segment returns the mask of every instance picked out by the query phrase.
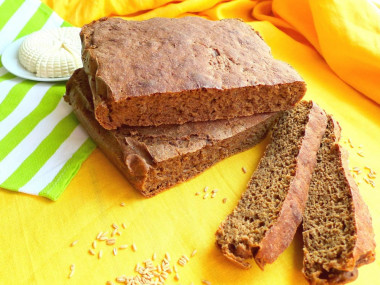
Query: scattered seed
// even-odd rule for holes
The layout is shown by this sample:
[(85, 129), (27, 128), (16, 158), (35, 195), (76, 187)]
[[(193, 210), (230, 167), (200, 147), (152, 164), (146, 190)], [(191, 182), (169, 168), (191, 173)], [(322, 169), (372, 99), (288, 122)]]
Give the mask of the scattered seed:
[(125, 249), (129, 246), (125, 244), (124, 245), (120, 245), (119, 248), (119, 250)]
[(135, 244), (133, 242), (132, 246), (131, 246), (133, 251), (136, 252), (137, 250), (137, 248)]
[(213, 192), (211, 193), (216, 193), (220, 190), (217, 189), (215, 189), (211, 191)]
[(119, 228), (114, 222), (112, 225), (112, 228), (117, 229)]
[(173, 265), (173, 268), (174, 272), (178, 273), (176, 272), (178, 272), (177, 269), (176, 265)]
[(100, 238), (103, 234), (103, 232), (99, 232), (96, 238), (96, 239), (100, 239)]
[(92, 244), (92, 248), (95, 249), (96, 249), (97, 244), (95, 239)]
[(119, 229), (114, 229), (112, 233), (111, 234), (112, 238), (113, 237), (117, 234), (118, 230)]
[(360, 151), (356, 153), (361, 157), (364, 157), (364, 155), (362, 151)]
[(216, 194), (217, 193), (212, 193), (211, 198), (215, 198)]
[(207, 285), (211, 285), (212, 283), (210, 281), (206, 280), (202, 280), (202, 283)]
[(108, 281), (107, 280), (106, 285), (112, 285), (114, 284), (110, 281)]
[(196, 192), (195, 195), (196, 196), (200, 195), (200, 193), (198, 192)]
[(206, 199), (208, 197), (208, 193), (206, 193), (203, 197), (203, 199)]
[(72, 264), (70, 267), (70, 273), (68, 277), (69, 278), (70, 278), (74, 275), (75, 269), (75, 264)]
[(117, 249), (115, 248), (113, 248), (113, 255), (116, 256), (117, 254)]
[(103, 251), (101, 249), (98, 254), (98, 259), (101, 259), (103, 255)]
[(120, 276), (116, 278), (116, 282), (121, 283), (125, 283), (126, 282), (126, 278), (124, 276)]
[(71, 243), (71, 247), (75, 246), (78, 242), (78, 240), (76, 240)]
[(191, 257), (194, 257), (197, 252), (197, 251), (198, 250), (194, 249), (191, 254)]
[(180, 279), (178, 274), (176, 273), (174, 277), (175, 280), (178, 281), (180, 280), (178, 279)]
[(104, 241), (108, 239), (109, 238), (105, 236), (101, 236), (98, 240), (100, 241)]
[(207, 185), (204, 189), (204, 192), (207, 192), (209, 188)]
[(156, 254), (155, 252), (152, 256), (152, 260), (154, 261), (155, 260), (157, 255)]
[(171, 259), (170, 254), (167, 252), (165, 253), (165, 257), (169, 262)]
[(111, 239), (107, 239), (106, 242), (107, 245), (114, 245), (116, 241), (117, 240), (113, 238)]
[(123, 201), (120, 205), (121, 207), (125, 207), (126, 205)]
[(122, 226), (125, 230), (126, 228), (126, 227), (125, 223), (122, 223)]
[(92, 255), (95, 255), (95, 252), (91, 249), (89, 249), (89, 253)]
[(245, 167), (242, 167), (242, 171), (244, 174), (248, 172), (247, 171)]
[(227, 198), (223, 198), (222, 202), (225, 204), (227, 202)]

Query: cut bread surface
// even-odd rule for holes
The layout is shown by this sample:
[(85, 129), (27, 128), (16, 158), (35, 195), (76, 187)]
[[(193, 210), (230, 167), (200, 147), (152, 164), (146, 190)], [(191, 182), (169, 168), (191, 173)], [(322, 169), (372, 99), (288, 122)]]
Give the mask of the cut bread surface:
[(349, 172), (348, 167), (347, 153), (338, 143), (340, 136), (340, 127), (334, 119), (329, 117), (328, 126), (317, 155), (317, 162), (310, 185), (309, 196), (303, 219), (304, 261), (303, 273), (311, 284), (343, 284), (355, 280), (358, 274), (357, 267), (373, 261), (375, 244), (370, 215), (367, 207), (360, 196), (358, 189)]
[(220, 226), (216, 234), (217, 243), (226, 257), (244, 268), (249, 268), (250, 266), (246, 259), (255, 258), (256, 263), (262, 268), (268, 263), (272, 263), (282, 251), (286, 249), (292, 240), (298, 226), (301, 222), (303, 212), (306, 202), (308, 188), (321, 138), (326, 128), (327, 118), (324, 112), (315, 103), (302, 101), (293, 109), (285, 112), (273, 128), (270, 142), (248, 184), (247, 188), (235, 209)]

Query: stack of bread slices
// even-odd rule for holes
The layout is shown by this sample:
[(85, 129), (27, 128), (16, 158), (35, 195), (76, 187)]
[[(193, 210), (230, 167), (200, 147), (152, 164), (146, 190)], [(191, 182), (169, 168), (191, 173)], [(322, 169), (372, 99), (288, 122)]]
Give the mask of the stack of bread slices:
[(219, 21), (211, 21), (195, 17), (187, 17), (179, 19), (156, 18), (145, 21), (127, 21), (116, 18), (104, 18), (84, 26), (81, 31), (83, 69), (78, 69), (67, 83), (66, 100), (72, 105), (77, 116), (95, 142), (127, 178), (132, 185), (146, 197), (150, 197), (178, 183), (188, 180), (224, 158), (248, 149), (262, 140), (280, 111), (290, 109), (303, 97), (306, 89), (305, 83), (295, 70), (285, 63), (272, 58), (269, 48), (258, 34), (251, 27), (239, 20), (232, 19)]
[(262, 269), (266, 263), (272, 263), (290, 243), (303, 220), (304, 240), (304, 275), (313, 284), (338, 284), (354, 279), (359, 266), (373, 261), (375, 247), (370, 216), (347, 169), (346, 156), (338, 144), (340, 129), (337, 123), (313, 102), (300, 101), (305, 94), (306, 85), (296, 71), (287, 64), (273, 58), (268, 47), (258, 33), (241, 21), (234, 19), (211, 21), (196, 17), (187, 17), (179, 19), (155, 18), (144, 21), (127, 21), (116, 18), (102, 18), (83, 27), (81, 31), (83, 68), (76, 70), (68, 82), (65, 99), (73, 106), (75, 114), (93, 139), (106, 155), (126, 177), (133, 187), (147, 197), (151, 197), (200, 173), (220, 160), (249, 148), (260, 142), (271, 128), (271, 140), (238, 205), (217, 230), (217, 244), (227, 258), (245, 268), (250, 266), (245, 259), (253, 257)]

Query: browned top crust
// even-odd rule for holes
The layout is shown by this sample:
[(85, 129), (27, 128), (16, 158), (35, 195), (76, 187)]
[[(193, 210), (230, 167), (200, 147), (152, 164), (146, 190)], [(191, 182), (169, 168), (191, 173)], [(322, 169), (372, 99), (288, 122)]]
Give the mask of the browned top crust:
[(225, 89), (250, 86), (269, 85), (299, 81), (303, 81), (296, 71), (287, 64), (272, 58), (269, 48), (258, 34), (248, 25), (237, 19), (229, 19), (218, 21), (212, 21), (196, 17), (186, 17), (181, 19), (155, 18), (144, 21), (128, 21), (118, 18), (103, 18), (84, 26), (81, 33), (84, 66), (86, 73), (102, 80), (109, 88), (107, 96), (111, 100), (117, 101), (126, 97), (207, 88)]

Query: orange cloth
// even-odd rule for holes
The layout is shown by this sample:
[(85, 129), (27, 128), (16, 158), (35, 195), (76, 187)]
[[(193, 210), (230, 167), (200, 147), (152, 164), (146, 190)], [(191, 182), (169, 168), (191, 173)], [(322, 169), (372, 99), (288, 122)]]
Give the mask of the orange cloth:
[[(155, 251), (160, 261), (167, 251), (172, 256), (172, 265), (185, 253), (188, 257), (195, 248), (197, 253), (185, 267), (178, 266), (179, 282), (171, 274), (166, 284), (201, 284), (201, 280), (208, 280), (214, 284), (307, 284), (302, 275), (302, 243), (299, 232), (291, 245), (277, 260), (262, 271), (254, 264), (251, 270), (242, 270), (225, 259), (216, 248), (214, 234), (221, 221), (228, 215), (237, 203), (263, 152), (266, 142), (262, 142), (259, 146), (223, 161), (199, 176), (151, 199), (143, 199), (126, 181), (99, 150), (95, 151), (84, 164), (63, 195), (57, 202), (50, 202), (40, 198), (0, 190), (0, 214), (3, 231), (0, 244), (0, 284), (103, 284), (123, 274), (132, 275), (135, 264), (150, 258)], [(375, 12), (376, 7), (361, 0), (335, 1), (302, 1), (288, 0), (271, 2), (242, 0), (223, 2), (200, 0), (191, 0), (183, 2), (97, 0), (93, 6), (93, 1), (80, 0), (43, 0), (66, 20), (78, 26), (102, 16), (121, 15), (131, 19), (144, 19), (155, 16), (171, 16), (195, 15), (213, 19), (240, 17), (257, 29), (271, 48), (274, 56), (291, 64), (307, 82), (308, 88), (306, 99), (313, 99), (339, 121), (343, 129), (342, 143), (350, 152), (350, 164), (363, 170), (357, 179), (361, 193), (371, 212), (377, 243), (380, 244), (380, 190), (373, 188), (362, 179), (368, 174), (367, 165), (380, 174), (380, 106), (367, 98), (380, 101), (375, 79), (379, 76), (379, 17)], [(99, 231), (107, 231), (110, 237), (111, 223), (126, 223), (126, 229), (121, 228), (122, 236), (117, 236), (117, 246), (135, 243), (138, 249), (135, 253), (131, 249), (119, 250), (117, 256), (112, 255), (113, 246), (98, 242), (95, 252), (103, 251), (103, 257), (99, 259), (87, 253)], [(359, 277), (353, 284), (379, 284), (380, 258), (373, 263), (359, 269)], [(215, 198), (204, 199), (194, 193), (203, 191), (204, 186), (220, 189)], [(71, 264), (75, 264), (75, 272), (72, 278), (68, 279)], [(79, 241), (73, 248), (69, 246), (74, 239)], [(240, 170), (243, 166), (247, 169), (246, 175)], [(347, 138), (351, 138), (352, 149), (347, 142)], [(224, 197), (228, 198), (226, 205), (221, 202)], [(358, 155), (359, 150), (364, 153), (364, 158)], [(119, 206), (124, 201), (125, 207)]]

